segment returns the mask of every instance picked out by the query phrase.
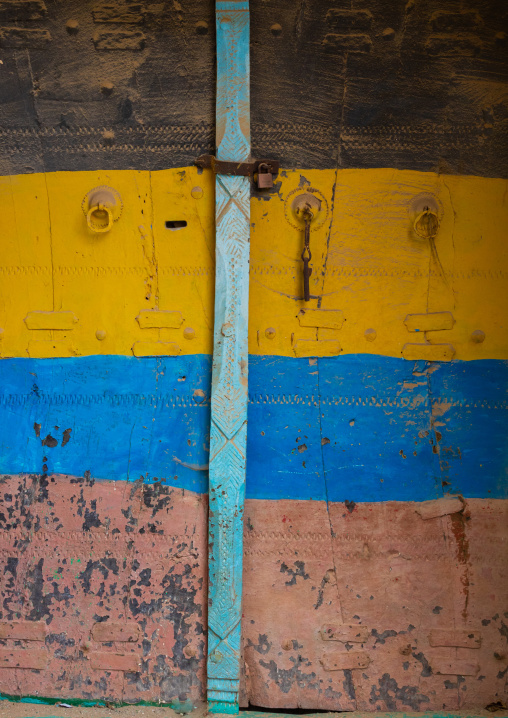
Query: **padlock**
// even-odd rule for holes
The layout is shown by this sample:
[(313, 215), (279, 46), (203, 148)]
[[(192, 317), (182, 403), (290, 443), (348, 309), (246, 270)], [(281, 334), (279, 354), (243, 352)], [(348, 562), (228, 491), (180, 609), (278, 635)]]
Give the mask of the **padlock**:
[(273, 187), (273, 177), (269, 167), (266, 163), (261, 163), (258, 167), (257, 185), (258, 189), (264, 189)]

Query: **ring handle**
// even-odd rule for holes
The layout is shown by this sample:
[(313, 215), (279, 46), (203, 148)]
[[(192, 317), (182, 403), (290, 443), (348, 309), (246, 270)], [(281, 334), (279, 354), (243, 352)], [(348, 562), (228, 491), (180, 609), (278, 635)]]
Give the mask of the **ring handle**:
[(419, 236), (425, 239), (429, 239), (435, 237), (439, 228), (439, 220), (438, 215), (427, 207), (422, 211), (418, 213), (414, 221), (413, 226), (415, 233)]
[(90, 207), (87, 213), (87, 223), (89, 228), (96, 233), (104, 233), (110, 231), (114, 223), (113, 213), (108, 206), (99, 202), (94, 206)]

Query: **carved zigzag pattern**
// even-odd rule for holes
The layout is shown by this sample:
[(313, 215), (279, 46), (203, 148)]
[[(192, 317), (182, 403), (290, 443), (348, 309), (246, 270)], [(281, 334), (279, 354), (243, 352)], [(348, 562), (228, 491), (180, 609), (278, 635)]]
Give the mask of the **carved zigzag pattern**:
[(238, 668), (238, 658), (240, 649), (241, 631), (241, 624), (238, 622), (225, 639), (220, 639), (213, 631), (209, 631), (208, 641), (209, 653), (220, 660), (216, 661), (209, 661), (208, 672), (208, 678), (221, 678), (227, 676), (234, 676)]
[[(217, 340), (214, 349), (214, 372), (211, 407), (210, 454), (209, 601), (208, 675), (210, 700), (216, 699), (218, 680), (228, 684), (224, 700), (237, 703), (236, 694), (240, 670), (240, 656), (243, 526), (247, 413), (247, 392), (246, 377), (248, 293), (244, 289), (248, 283), (249, 259), (250, 183), (246, 177), (216, 176), (216, 332)], [(243, 161), (250, 155), (248, 86), (249, 34), (248, 2), (217, 0), (218, 79), (217, 84), (217, 157), (224, 160)]]
[[(210, 564), (210, 582), (213, 598), (208, 620), (209, 627), (218, 637), (225, 639), (239, 620), (241, 608), (241, 596), (242, 574), (241, 554), (243, 531), (243, 513), (240, 507), (244, 499), (246, 436), (247, 424), (244, 417), (244, 423), (233, 437), (228, 441), (213, 420), (211, 427), (211, 457), (210, 470), (212, 478), (210, 497), (210, 514), (213, 519), (210, 529), (210, 543), (213, 547), (213, 560)], [(234, 677), (234, 674), (222, 674), (223, 677)]]
[(229, 372), (225, 379), (224, 385), (217, 388), (212, 401), (212, 420), (216, 426), (220, 428), (227, 438), (230, 439), (235, 435), (241, 425), (245, 420), (245, 414), (247, 403), (247, 398), (242, 387), (235, 387), (233, 384), (233, 376), (230, 380)]
[(241, 222), (241, 217), (248, 218), (248, 213), (245, 208), (247, 207), (250, 199), (250, 184), (244, 177), (238, 176), (218, 176), (216, 186), (216, 219), (218, 228), (224, 219), (227, 219), (226, 211), (231, 209), (231, 204), (234, 204), (239, 213), (235, 215)]

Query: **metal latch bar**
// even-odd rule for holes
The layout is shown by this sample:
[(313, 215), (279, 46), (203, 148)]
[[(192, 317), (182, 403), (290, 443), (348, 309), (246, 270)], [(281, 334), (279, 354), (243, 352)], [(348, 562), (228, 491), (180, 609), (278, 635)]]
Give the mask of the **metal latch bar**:
[(266, 166), (265, 172), (271, 173), (273, 177), (276, 177), (279, 171), (279, 161), (266, 159), (254, 160), (247, 162), (237, 162), (218, 160), (214, 155), (206, 154), (197, 158), (194, 163), (200, 169), (211, 169), (216, 174), (253, 177), (259, 170), (260, 165)]

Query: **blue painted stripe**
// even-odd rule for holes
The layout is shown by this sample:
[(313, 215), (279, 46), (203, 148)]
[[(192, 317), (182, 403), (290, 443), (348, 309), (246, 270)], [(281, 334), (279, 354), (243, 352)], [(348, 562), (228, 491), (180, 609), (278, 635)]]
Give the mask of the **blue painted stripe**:
[[(427, 500), (451, 492), (474, 498), (508, 498), (508, 450), (505, 443), (508, 432), (508, 361), (487, 360), (435, 365), (428, 375), (424, 366), (389, 357), (358, 355), (315, 360), (278, 357), (250, 356), (247, 497), (263, 499), (307, 499), (341, 501)], [(49, 472), (83, 475), (87, 470), (98, 479), (158, 480), (198, 492), (207, 492), (209, 405), (211, 358), (204, 355), (142, 359), (118, 356), (65, 359), (5, 359), (0, 362), (0, 473), (41, 472), (46, 464)], [(71, 429), (68, 442), (64, 443), (64, 430)], [(33, 425), (41, 424), (39, 438)]]

